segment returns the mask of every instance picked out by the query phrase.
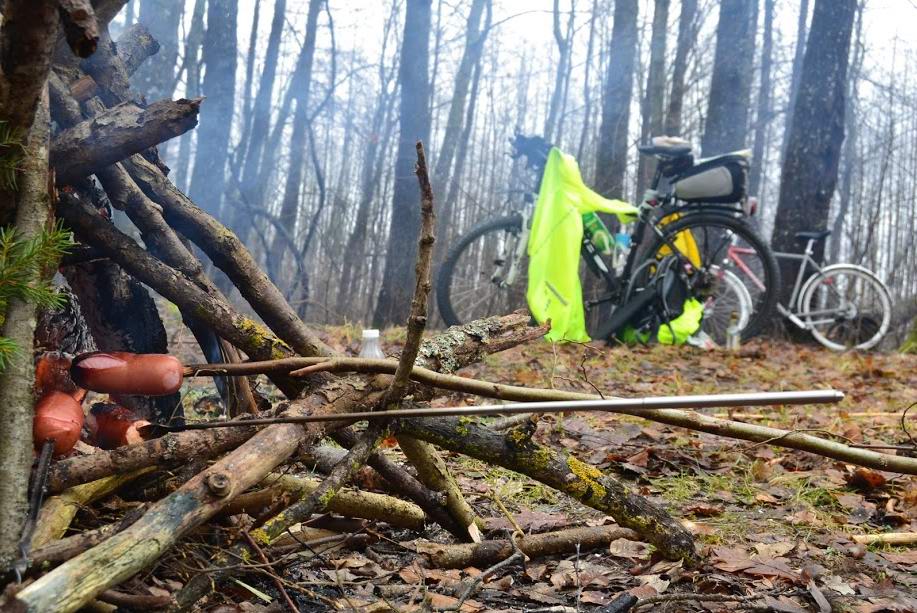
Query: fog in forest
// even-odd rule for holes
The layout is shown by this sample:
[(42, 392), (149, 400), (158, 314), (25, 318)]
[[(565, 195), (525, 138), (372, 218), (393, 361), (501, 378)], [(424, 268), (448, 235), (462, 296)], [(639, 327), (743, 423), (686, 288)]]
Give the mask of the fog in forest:
[[(412, 285), (419, 196), (413, 170), (413, 140), (423, 140), (429, 158), (438, 215), (436, 266), (459, 237), (477, 223), (524, 206), (517, 194), (530, 186), (508, 144), (515, 131), (543, 137), (578, 160), (585, 182), (607, 196), (638, 202), (651, 174), (636, 145), (662, 134), (684, 137), (699, 158), (746, 148), (754, 151), (748, 192), (758, 199), (757, 229), (779, 250), (800, 250), (791, 235), (798, 230), (832, 229), (824, 250), (829, 259), (863, 264), (887, 280), (895, 299), (898, 331), (916, 314), (917, 270), (914, 266), (917, 157), (914, 71), (915, 40), (903, 25), (917, 17), (917, 4), (904, 0), (566, 0), (526, 2), (504, 0), (355, 2), (274, 0), (132, 0), (111, 25), (114, 39), (140, 21), (159, 40), (162, 49), (131, 77), (146, 99), (204, 96), (199, 127), (159, 147), (174, 182), (204, 208), (236, 231), (306, 320), (329, 323), (362, 322), (384, 325), (403, 321)], [(784, 173), (796, 158), (788, 159), (794, 104), (802, 96), (810, 99), (800, 117), (798, 153), (819, 159), (821, 171)], [(818, 83), (806, 83), (807, 41), (815, 40), (825, 52), (810, 56)]]

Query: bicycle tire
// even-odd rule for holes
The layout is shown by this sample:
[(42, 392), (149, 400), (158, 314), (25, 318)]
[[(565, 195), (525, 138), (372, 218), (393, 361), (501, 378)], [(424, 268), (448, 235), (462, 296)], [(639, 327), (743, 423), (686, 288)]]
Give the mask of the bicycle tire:
[[(643, 264), (651, 258), (659, 259), (664, 246), (668, 250), (666, 240), (670, 241), (681, 232), (690, 231), (704, 258), (701, 268), (708, 270), (714, 264), (732, 272), (741, 279), (753, 297), (753, 311), (742, 333), (743, 340), (759, 335), (772, 318), (777, 305), (779, 282), (779, 270), (773, 251), (747, 223), (734, 216), (714, 213), (690, 213), (665, 225), (662, 236), (653, 235), (653, 240), (638, 255), (637, 262)], [(751, 250), (753, 254), (744, 253), (743, 262), (764, 287), (752, 286), (750, 277), (727, 258), (723, 250), (730, 242)], [(639, 277), (635, 276), (634, 282), (639, 283)]]
[[(497, 312), (476, 312), (472, 309), (463, 309), (455, 290), (464, 291), (475, 291), (457, 287), (460, 282), (459, 275), (472, 272), (464, 269), (462, 259), (469, 254), (469, 249), (475, 246), (481, 239), (497, 233), (508, 233), (520, 236), (522, 232), (522, 216), (517, 214), (488, 220), (476, 226), (463, 236), (449, 251), (437, 275), (436, 288), (437, 305), (441, 317), (447, 325), (459, 325), (477, 318), (498, 314)], [(509, 312), (525, 306), (525, 293), (527, 281), (527, 256), (524, 255), (520, 262), (522, 270), (511, 292), (492, 283), (495, 296), (505, 293), (506, 299), (502, 301), (498, 299), (492, 305), (493, 309)], [(477, 270), (478, 275), (488, 274), (486, 270)], [(487, 288), (487, 283), (481, 283), (482, 291)], [(483, 248), (480, 256), (484, 257)]]
[[(809, 279), (803, 289), (799, 300), (800, 318), (805, 321), (812, 336), (826, 348), (836, 351), (854, 349), (865, 351), (877, 346), (888, 331), (891, 321), (891, 296), (887, 287), (873, 272), (859, 266), (839, 264), (827, 267)], [(833, 318), (830, 322), (823, 318), (819, 320), (813, 319), (813, 314), (825, 308), (824, 302), (816, 309), (812, 299), (826, 300), (829, 293), (839, 297), (840, 292), (857, 291), (851, 282), (858, 279), (870, 288), (875, 302), (870, 303), (864, 292), (858, 292), (857, 301), (852, 311), (848, 310), (845, 318)], [(841, 335), (844, 340), (851, 340), (853, 344), (836, 342), (837, 335)], [(880, 307), (882, 312), (879, 317), (869, 308)], [(838, 281), (843, 275), (851, 280)]]

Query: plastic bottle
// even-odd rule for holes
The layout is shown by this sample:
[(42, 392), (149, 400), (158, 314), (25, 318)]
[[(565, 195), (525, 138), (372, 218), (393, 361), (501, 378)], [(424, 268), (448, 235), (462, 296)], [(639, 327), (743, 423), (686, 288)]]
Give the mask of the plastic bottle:
[(730, 316), (730, 322), (726, 332), (726, 348), (731, 351), (739, 350), (741, 331), (738, 326), (739, 320), (738, 315), (734, 310)]
[(373, 359), (383, 359), (386, 357), (381, 349), (379, 341), (379, 330), (375, 329), (363, 329), (361, 348), (359, 353), (359, 357)]
[(632, 243), (630, 234), (623, 232), (617, 232), (614, 237), (614, 248), (613, 267), (617, 275), (622, 275)]
[(588, 212), (582, 216), (584, 227), (590, 231), (591, 235), (591, 241), (597, 250), (604, 255), (612, 255), (614, 247), (614, 242), (609, 231), (599, 216), (594, 212)]

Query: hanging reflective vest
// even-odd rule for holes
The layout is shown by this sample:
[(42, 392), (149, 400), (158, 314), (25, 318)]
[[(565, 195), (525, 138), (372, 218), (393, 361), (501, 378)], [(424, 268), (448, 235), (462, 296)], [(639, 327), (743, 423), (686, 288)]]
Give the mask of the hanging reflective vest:
[(617, 215), (623, 224), (636, 219), (638, 209), (629, 203), (602, 197), (584, 184), (575, 158), (552, 147), (547, 160), (534, 213), (528, 245), (529, 258), (527, 300), (532, 315), (540, 323), (551, 320), (551, 330), (546, 336), (547, 340), (585, 342), (590, 340), (586, 330), (579, 270), (580, 252), (583, 233), (582, 215), (589, 212), (600, 212)]

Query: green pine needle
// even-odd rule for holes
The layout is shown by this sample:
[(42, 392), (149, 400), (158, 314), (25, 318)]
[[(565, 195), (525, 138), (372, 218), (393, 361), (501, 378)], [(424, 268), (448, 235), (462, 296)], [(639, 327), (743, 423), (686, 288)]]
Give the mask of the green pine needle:
[[(53, 275), (53, 271), (60, 259), (73, 244), (72, 234), (58, 222), (52, 229), (43, 232), (34, 238), (21, 240), (14, 228), (0, 228), (0, 313), (4, 313), (11, 299), (18, 298), (48, 309), (60, 308), (66, 302), (66, 296), (56, 291), (50, 280)], [(4, 370), (10, 360), (19, 349), (10, 339), (0, 336), (0, 370)], [(0, 142), (3, 135), (0, 128)]]

